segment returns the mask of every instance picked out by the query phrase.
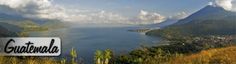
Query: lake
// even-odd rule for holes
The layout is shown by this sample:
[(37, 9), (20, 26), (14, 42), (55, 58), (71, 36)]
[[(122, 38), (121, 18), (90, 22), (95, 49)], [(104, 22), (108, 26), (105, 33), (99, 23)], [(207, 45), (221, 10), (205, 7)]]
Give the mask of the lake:
[(137, 29), (137, 27), (96, 27), (86, 27), (80, 28), (76, 27), (78, 28), (70, 28), (55, 30), (48, 31), (42, 32), (34, 32), (30, 33), (30, 36), (35, 36), (33, 37), (41, 36), (41, 37), (43, 36), (48, 37), (46, 36), (53, 37), (60, 37), (62, 41), (62, 56), (67, 56), (69, 55), (69, 51), (73, 48), (75, 48), (77, 51), (79, 58), (83, 58), (86, 64), (89, 63), (93, 62), (93, 60), (94, 54), (96, 50), (100, 50), (111, 49), (116, 55), (123, 54), (124, 54), (132, 50), (139, 48), (141, 44), (142, 45), (149, 46), (158, 44), (158, 43), (160, 40), (160, 38), (156, 37), (146, 36), (145, 34), (136, 32), (131, 32), (127, 30), (132, 29)]

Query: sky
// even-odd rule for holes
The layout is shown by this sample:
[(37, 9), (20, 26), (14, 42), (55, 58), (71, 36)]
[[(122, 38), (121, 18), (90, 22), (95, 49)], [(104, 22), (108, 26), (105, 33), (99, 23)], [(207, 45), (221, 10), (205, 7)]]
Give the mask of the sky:
[(182, 12), (192, 13), (192, 12), (196, 11), (205, 6), (212, 0), (54, 0), (54, 2), (55, 2), (62, 5), (69, 7), (81, 9), (99, 10), (105, 10), (114, 12), (119, 13), (121, 13), (127, 15), (131, 15), (131, 16), (136, 14), (139, 13), (140, 10), (144, 10), (152, 12), (158, 12), (166, 16), (170, 16), (177, 13)]
[(82, 24), (130, 24), (134, 25), (139, 24), (153, 24), (160, 23), (168, 19), (182, 19), (208, 5), (216, 6), (224, 8), (225, 10), (234, 11), (236, 10), (235, 4), (235, 0), (0, 0), (0, 13), (4, 13), (14, 15), (16, 15), (29, 18), (38, 19), (54, 19), (59, 20), (63, 22), (68, 22)]

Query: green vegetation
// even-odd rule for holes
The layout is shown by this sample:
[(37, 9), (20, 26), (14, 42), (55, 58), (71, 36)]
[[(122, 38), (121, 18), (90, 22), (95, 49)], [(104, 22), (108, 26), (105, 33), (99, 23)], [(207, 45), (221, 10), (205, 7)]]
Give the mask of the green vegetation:
[(48, 29), (49, 28), (39, 26), (39, 25), (31, 21), (26, 21), (24, 22), (19, 23), (21, 24), (16, 24), (21, 28), (22, 28), (21, 32), (18, 32), (18, 36), (24, 37), (28, 37), (30, 32), (35, 31), (47, 31)]
[[(99, 50), (96, 51), (94, 55), (94, 60), (95, 64), (179, 64), (213, 64), (217, 63), (222, 64), (220, 63), (227, 64), (234, 64), (235, 62), (236, 57), (234, 53), (236, 53), (236, 51), (235, 42), (231, 39), (233, 39), (232, 36), (206, 36), (202, 37), (186, 37), (178, 38), (168, 39), (162, 42), (169, 44), (163, 45), (159, 45), (150, 47), (146, 47), (144, 46), (139, 49), (134, 50), (130, 52), (127, 54), (116, 56), (114, 58), (112, 51), (109, 49), (103, 51)], [(70, 53), (70, 57), (62, 58), (42, 57), (7, 57), (1, 56), (0, 59), (0, 64), (6, 63), (9, 64), (83, 64), (83, 61), (79, 60), (77, 52), (73, 47)]]
[[(95, 64), (109, 64), (110, 61), (109, 60), (111, 59), (112, 51), (109, 49), (105, 50), (104, 52), (100, 50), (97, 50), (95, 53)], [(104, 54), (103, 55), (103, 53), (104, 53)]]
[(180, 37), (193, 36), (197, 36), (214, 35), (235, 35), (236, 33), (236, 24), (235, 26), (236, 22), (233, 19), (229, 18), (230, 19), (220, 20), (195, 20), (185, 24), (181, 25), (173, 25), (162, 29), (154, 30), (148, 32), (145, 34), (152, 36), (160, 36), (166, 38), (178, 38), (180, 35)]
[(71, 64), (76, 64), (77, 63), (76, 59), (77, 57), (77, 53), (75, 49), (73, 47), (70, 53), (71, 57), (72, 57)]
[[(8, 35), (9, 36), (14, 35), (16, 37), (17, 35), (20, 36), (26, 37), (30, 35), (27, 35), (31, 32), (44, 31), (53, 30), (63, 28), (67, 27), (66, 26), (66, 24), (62, 22), (58, 21), (49, 21), (39, 24), (40, 23), (36, 23), (36, 21), (30, 20), (23, 20), (19, 21), (1, 21), (0, 24), (0, 29), (2, 25), (4, 29), (5, 26), (6, 30), (3, 31), (10, 30), (9, 32), (7, 32), (3, 33), (2, 37), (3, 36), (5, 36), (4, 34), (8, 34), (11, 30), (11, 32), (17, 33), (16, 35), (12, 34)], [(0, 35), (1, 36), (1, 32)]]
[(25, 31), (47, 31), (48, 29), (48, 27), (41, 26), (37, 24), (32, 21), (23, 21), (25, 22), (21, 22), (18, 26), (22, 28), (24, 32)]
[(15, 22), (14, 24), (20, 28), (22, 28), (20, 30), (22, 31), (17, 32), (17, 35), (20, 36), (25, 37), (29, 36), (29, 33), (32, 32), (46, 31), (58, 29), (63, 28), (65, 28), (65, 24), (64, 26), (62, 22), (50, 21), (47, 22), (41, 25), (29, 20), (25, 20), (27, 21)]
[(131, 51), (128, 55), (122, 55), (116, 58), (116, 63), (121, 64), (175, 64), (170, 62), (173, 62), (171, 61), (178, 57), (186, 56), (186, 55), (198, 53), (204, 50), (206, 50), (214, 48), (220, 48), (225, 47), (232, 46), (235, 44), (232, 40), (232, 37), (230, 36), (207, 36), (203, 37), (185, 37), (174, 39), (169, 39), (163, 42), (168, 43), (167, 45), (162, 45), (150, 47), (143, 47), (139, 49)]
[[(174, 25), (161, 29), (157, 30), (153, 30), (146, 33), (146, 35), (155, 36), (160, 36), (164, 38), (165, 39), (164, 43), (168, 43), (168, 45), (162, 45), (143, 48), (147, 50), (148, 54), (144, 55), (145, 57), (140, 57), (146, 59), (152, 58), (147, 62), (156, 62), (154, 63), (148, 63), (150, 64), (154, 64), (158, 62), (158, 64), (209, 64), (233, 64), (235, 63), (234, 59), (236, 58), (234, 54), (232, 54), (236, 52), (231, 50), (235, 50), (236, 36), (236, 27), (236, 22), (232, 19), (236, 19), (234, 18), (230, 18), (230, 17), (227, 19), (221, 20), (215, 19), (217, 20), (194, 20), (188, 23), (187, 23), (180, 25)], [(169, 60), (159, 61), (156, 60), (163, 60), (155, 57), (155, 56), (159, 54), (159, 53), (154, 52), (158, 50), (160, 49), (165, 52), (164, 53), (161, 58), (163, 57)], [(133, 56), (139, 55), (143, 55), (144, 54), (138, 54), (136, 53), (135, 55), (131, 54), (124, 56), (128, 56), (128, 58), (134, 58)], [(138, 50), (134, 50), (137, 52), (144, 52), (142, 48)], [(134, 61), (132, 60), (122, 60), (125, 62), (130, 61)], [(134, 62), (129, 62), (129, 64), (134, 64)], [(224, 56), (224, 52), (226, 52), (225, 54)], [(150, 55), (153, 54), (155, 55)]]

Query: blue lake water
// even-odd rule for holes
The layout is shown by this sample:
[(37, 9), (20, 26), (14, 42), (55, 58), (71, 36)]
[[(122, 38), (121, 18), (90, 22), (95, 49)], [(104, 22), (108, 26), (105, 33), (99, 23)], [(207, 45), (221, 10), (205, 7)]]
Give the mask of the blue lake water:
[(64, 29), (54, 30), (43, 32), (33, 32), (32, 31), (31, 36), (45, 36), (56, 37), (60, 37), (62, 41), (62, 56), (68, 56), (71, 49), (74, 48), (78, 51), (78, 54), (79, 58), (83, 58), (83, 60), (87, 63), (93, 62), (93, 59), (95, 51), (98, 50), (111, 49), (117, 55), (126, 53), (132, 50), (136, 49), (141, 46), (139, 45), (144, 45), (148, 46), (156, 44), (160, 41), (160, 38), (147, 36), (141, 33), (135, 32), (130, 32), (127, 30), (132, 29), (138, 29), (134, 27), (114, 27), (108, 28), (110, 27), (90, 28), (92, 27), (88, 28), (84, 27), (85, 28), (68, 28)]

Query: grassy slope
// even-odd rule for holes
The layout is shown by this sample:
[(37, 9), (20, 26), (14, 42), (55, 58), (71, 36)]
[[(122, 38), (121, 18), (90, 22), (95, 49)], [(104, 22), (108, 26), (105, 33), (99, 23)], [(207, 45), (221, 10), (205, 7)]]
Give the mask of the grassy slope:
[(209, 64), (207, 63), (214, 64), (235, 64), (236, 62), (236, 57), (235, 52), (236, 54), (236, 46), (231, 46), (233, 47), (219, 48), (213, 49), (201, 51), (200, 53), (190, 55), (186, 56), (181, 56), (174, 58), (170, 61), (171, 63), (172, 64), (177, 64), (175, 63), (182, 64)]

